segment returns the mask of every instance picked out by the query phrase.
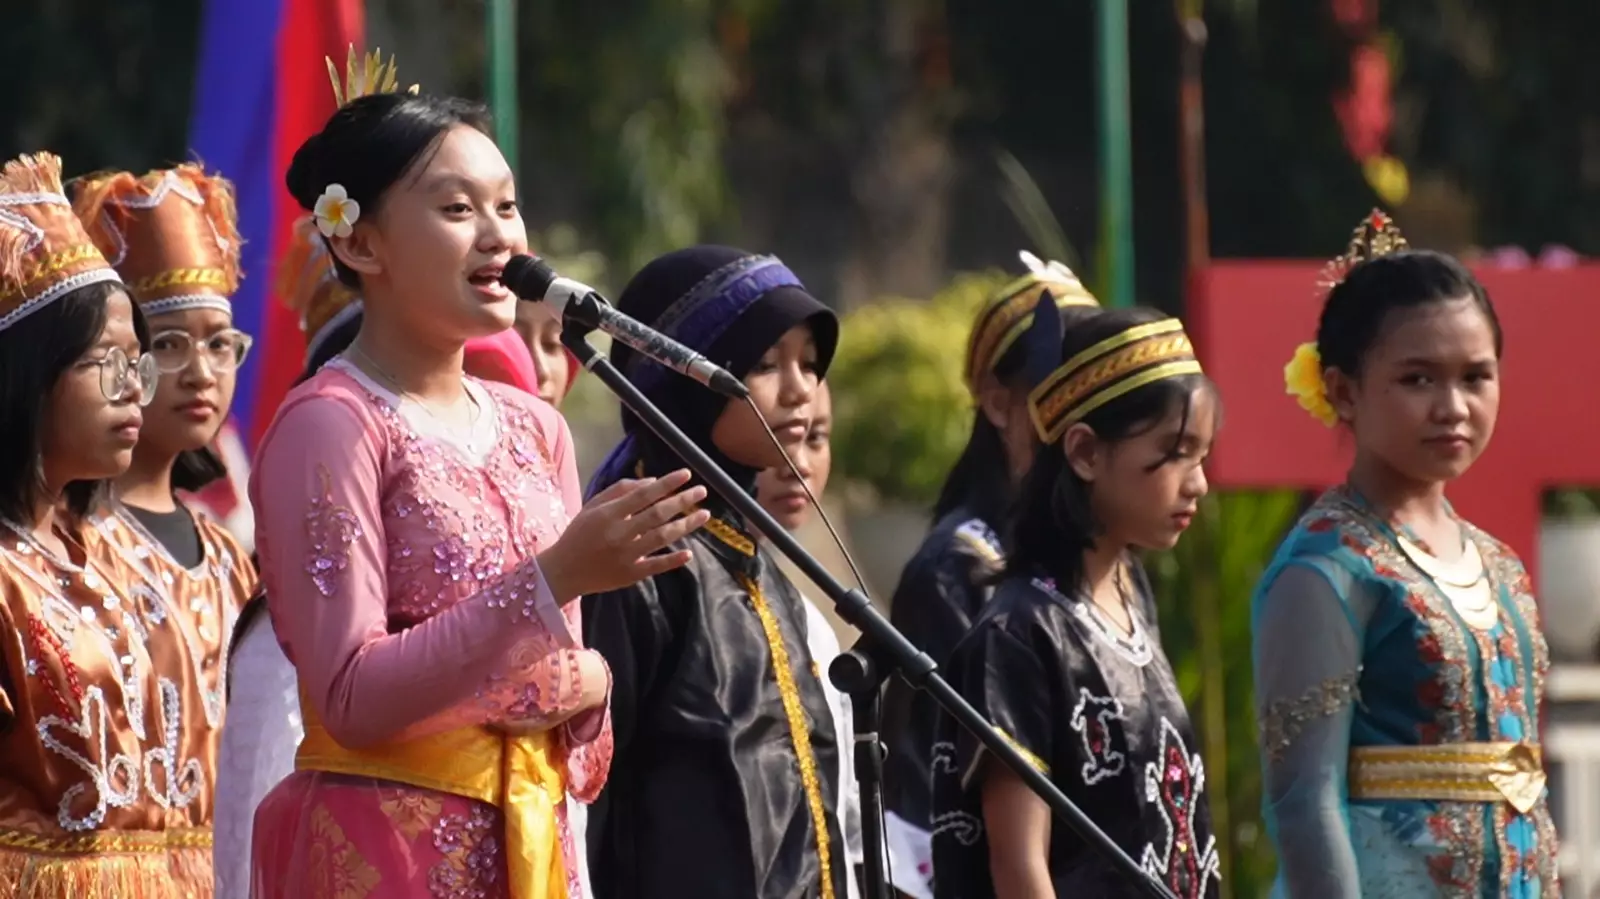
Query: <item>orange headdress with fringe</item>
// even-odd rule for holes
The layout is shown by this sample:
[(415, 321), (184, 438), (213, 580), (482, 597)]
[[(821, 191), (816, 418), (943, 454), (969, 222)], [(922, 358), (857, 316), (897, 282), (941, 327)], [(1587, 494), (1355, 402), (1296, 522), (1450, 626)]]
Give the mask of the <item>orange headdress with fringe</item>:
[(140, 177), (125, 171), (86, 176), (73, 182), (75, 208), (97, 246), (123, 278), (136, 302), (148, 316), (194, 308), (214, 308), (232, 314), (230, 298), (239, 288), (241, 246), (232, 184), (219, 175), (207, 175), (201, 165), (185, 164), (172, 169), (154, 170)]
[(93, 283), (119, 280), (118, 276), (92, 241), (64, 193), (61, 178), (61, 160), (52, 153), (21, 156), (0, 168), (0, 331), (5, 329), (70, 291)]
[(975, 318), (968, 344), (965, 377), (970, 389), (976, 390), (979, 378), (990, 371), (1030, 326), (1039, 299), (1046, 292), (1050, 293), (1058, 308), (1073, 306), (1099, 307), (1098, 301), (1067, 266), (1058, 262), (1044, 262), (1032, 253), (1023, 251), (1018, 254), (1030, 273), (1012, 281), (985, 301)]
[(326, 244), (319, 236), (313, 217), (307, 214), (295, 222), (290, 244), (280, 268), (277, 289), (281, 301), (300, 316), (302, 330), (306, 334), (308, 359), (333, 329), (361, 312), (362, 304), (359, 294), (338, 279), (331, 254)]

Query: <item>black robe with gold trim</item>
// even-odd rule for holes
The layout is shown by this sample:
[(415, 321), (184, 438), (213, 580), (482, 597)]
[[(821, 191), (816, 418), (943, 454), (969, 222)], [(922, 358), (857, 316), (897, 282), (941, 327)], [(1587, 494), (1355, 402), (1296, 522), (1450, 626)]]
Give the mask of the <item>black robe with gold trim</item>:
[(613, 671), (611, 704), (616, 750), (608, 784), (590, 813), (587, 836), (591, 877), (596, 899), (687, 897), (698, 899), (844, 899), (850, 871), (837, 815), (839, 749), (819, 673), (807, 649), (805, 609), (799, 593), (746, 529), (714, 498), (706, 504), (717, 518), (685, 542), (695, 555), (690, 565), (629, 588), (583, 599), (585, 642), (603, 654)]

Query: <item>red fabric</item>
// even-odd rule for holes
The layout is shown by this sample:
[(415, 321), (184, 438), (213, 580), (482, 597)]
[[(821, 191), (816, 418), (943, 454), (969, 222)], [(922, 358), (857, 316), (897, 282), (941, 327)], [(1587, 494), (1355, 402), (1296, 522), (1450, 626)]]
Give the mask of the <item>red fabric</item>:
[(538, 378), (528, 348), (516, 331), (508, 329), (492, 336), (476, 338), (467, 342), (465, 349), (464, 365), (469, 374), (509, 384), (535, 396), (539, 393)]
[[(333, 59), (342, 78), (350, 46), (363, 53), (364, 7), (362, 0), (285, 0), (285, 12), (277, 39), (277, 124), (272, 138), (276, 172), (286, 173), (294, 153), (307, 138), (319, 131), (337, 108), (324, 59)], [(305, 338), (300, 329), (298, 318), (273, 294), (264, 309), (259, 359), (260, 372), (249, 444), (254, 448), (269, 425), (283, 398), (303, 368)], [(275, 186), (272, 243), (272, 263), (265, 271), (252, 273), (252, 277), (271, 278), (290, 243), (293, 221), (304, 213), (288, 191), (279, 174)]]

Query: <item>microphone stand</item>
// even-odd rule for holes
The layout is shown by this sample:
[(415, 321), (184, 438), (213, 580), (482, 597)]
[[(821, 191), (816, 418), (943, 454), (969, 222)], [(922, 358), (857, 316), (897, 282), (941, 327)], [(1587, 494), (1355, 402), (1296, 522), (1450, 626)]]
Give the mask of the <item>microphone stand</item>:
[(629, 380), (585, 340), (598, 323), (596, 311), (582, 309), (593, 297), (569, 302), (561, 341), (567, 348), (710, 487), (718, 493), (834, 602), (837, 614), (864, 634), (851, 650), (830, 665), (830, 674), (838, 668), (851, 694), (866, 699), (864, 713), (872, 741), (865, 747), (857, 733), (857, 759), (869, 761), (858, 774), (863, 790), (863, 829), (871, 817), (878, 839), (868, 842), (868, 899), (890, 899), (886, 865), (871, 862), (873, 851), (882, 856), (881, 748), (875, 737), (879, 690), (889, 672), (897, 672), (910, 686), (927, 691), (944, 711), (975, 736), (992, 755), (1024, 781), (1049, 806), (1055, 817), (1067, 823), (1082, 839), (1156, 899), (1177, 899), (1163, 883), (1148, 874), (1041, 772), (1032, 766), (1002, 733), (989, 723), (937, 673), (934, 660), (919, 650), (880, 613), (865, 594), (840, 583)]

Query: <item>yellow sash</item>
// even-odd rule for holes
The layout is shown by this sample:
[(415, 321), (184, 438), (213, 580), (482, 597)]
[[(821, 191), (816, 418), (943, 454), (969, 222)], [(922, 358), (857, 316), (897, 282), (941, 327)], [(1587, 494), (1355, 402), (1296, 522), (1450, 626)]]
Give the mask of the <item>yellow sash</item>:
[(363, 750), (349, 750), (339, 745), (321, 725), (305, 696), (300, 697), (305, 734), (296, 755), (296, 769), (369, 777), (452, 794), (489, 803), (501, 809), (506, 822), (505, 842), (509, 876), (509, 895), (534, 899), (567, 899), (565, 868), (556, 815), (565, 798), (564, 775), (554, 759), (554, 741), (549, 731), (523, 736), (500, 735), (482, 727), (465, 728)]

